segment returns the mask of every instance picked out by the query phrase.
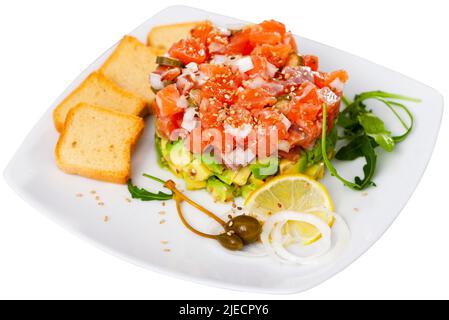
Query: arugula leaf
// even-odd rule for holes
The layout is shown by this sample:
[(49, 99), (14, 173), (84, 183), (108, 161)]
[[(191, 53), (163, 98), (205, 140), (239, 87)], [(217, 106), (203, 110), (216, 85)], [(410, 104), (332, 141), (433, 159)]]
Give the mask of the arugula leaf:
[(352, 160), (361, 156), (365, 156), (366, 163), (363, 169), (364, 173), (364, 177), (363, 179), (356, 177), (354, 182), (349, 181), (342, 177), (331, 163), (328, 157), (326, 150), (327, 116), (327, 105), (323, 103), (323, 115), (322, 146), (322, 153), (325, 164), (331, 174), (344, 183), (345, 185), (354, 190), (362, 190), (369, 186), (375, 185), (372, 180), (375, 170), (377, 159), (377, 157), (369, 137), (365, 135), (359, 137), (347, 145), (344, 152), (339, 151), (340, 157)]
[[(356, 95), (353, 102), (345, 97), (341, 98), (346, 107), (339, 115), (336, 125), (344, 129), (344, 136), (339, 139), (344, 139), (348, 141), (346, 145), (339, 149), (336, 155), (336, 159), (346, 161), (351, 161), (361, 157), (365, 158), (366, 163), (363, 168), (364, 174), (363, 179), (359, 177), (355, 177), (353, 182), (347, 180), (340, 176), (337, 171), (330, 162), (325, 152), (326, 132), (326, 105), (323, 106), (323, 122), (322, 145), (322, 152), (326, 165), (331, 173), (340, 180), (347, 186), (355, 190), (362, 190), (370, 186), (375, 185), (372, 179), (375, 172), (377, 161), (377, 157), (375, 149), (379, 146), (390, 152), (394, 150), (396, 144), (405, 140), (411, 132), (414, 126), (414, 119), (412, 114), (406, 106), (396, 101), (386, 99), (402, 100), (414, 102), (420, 102), (420, 100), (396, 94), (389, 93), (381, 91), (371, 91)], [(364, 102), (369, 99), (373, 99), (382, 103), (388, 107), (406, 130), (402, 135), (396, 136), (392, 136), (391, 132), (386, 128), (384, 122), (370, 111)], [(408, 124), (402, 118), (396, 109), (401, 109), (406, 113), (409, 118)]]
[(386, 151), (390, 152), (394, 150), (395, 142), (391, 136), (391, 132), (386, 129), (383, 121), (379, 118), (371, 113), (361, 113), (357, 118), (361, 126), (363, 127), (366, 134), (374, 139), (378, 145), (382, 147)]
[(341, 148), (340, 149), (336, 154), (335, 158), (342, 161), (351, 161), (363, 156), (362, 152), (361, 147), (364, 142), (363, 136), (358, 136), (350, 141), (348, 144)]
[[(173, 198), (173, 193), (171, 194), (164, 193), (160, 191), (157, 193), (153, 193), (146, 190), (133, 185), (131, 178), (128, 182), (128, 189), (133, 199), (139, 199), (143, 201), (164, 201), (169, 200)], [(144, 176), (157, 181), (160, 182), (165, 182), (157, 178), (144, 174)]]

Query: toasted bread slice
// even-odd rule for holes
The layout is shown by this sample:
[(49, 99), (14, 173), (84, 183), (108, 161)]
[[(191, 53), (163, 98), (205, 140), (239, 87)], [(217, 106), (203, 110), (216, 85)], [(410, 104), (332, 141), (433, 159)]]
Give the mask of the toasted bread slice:
[(184, 38), (187, 38), (190, 34), (190, 30), (194, 28), (194, 27), (202, 22), (198, 21), (196, 22), (190, 22), (174, 24), (167, 25), (157, 26), (152, 29), (148, 35), (147, 39), (147, 43), (149, 46), (167, 51), (174, 43)]
[(81, 103), (69, 111), (66, 121), (55, 150), (56, 160), (58, 167), (65, 172), (99, 180), (123, 184), (127, 182), (130, 176), (131, 166), (131, 153), (144, 128), (144, 123), (142, 118), (104, 108)]
[(62, 131), (68, 112), (74, 107), (80, 103), (85, 103), (93, 105), (100, 105), (106, 108), (135, 115), (143, 115), (146, 110), (146, 101), (142, 98), (134, 94), (124, 90), (98, 72), (94, 72), (85, 79), (77, 89), (76, 89), (59, 104), (54, 111), (53, 115), (55, 126), (58, 131)]
[(125, 36), (116, 49), (100, 69), (101, 73), (114, 82), (120, 87), (145, 99), (148, 105), (151, 104), (155, 97), (150, 85), (149, 76), (156, 68), (156, 58), (162, 51), (148, 47), (135, 38), (130, 36)]

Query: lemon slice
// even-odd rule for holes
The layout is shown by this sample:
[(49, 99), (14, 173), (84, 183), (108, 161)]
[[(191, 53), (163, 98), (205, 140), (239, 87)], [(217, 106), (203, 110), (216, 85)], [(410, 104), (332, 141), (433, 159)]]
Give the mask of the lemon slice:
[[(271, 180), (252, 193), (247, 199), (245, 203), (246, 209), (250, 212), (262, 218), (267, 218), (281, 211), (289, 211), (306, 212), (315, 215), (327, 223), (332, 227), (333, 221), (333, 216), (328, 214), (334, 210), (333, 204), (328, 192), (322, 184), (303, 174), (292, 174), (279, 176)], [(303, 222), (289, 222), (285, 227), (284, 231), (293, 238), (300, 236), (302, 245), (308, 245), (320, 239), (321, 235), (318, 229), (313, 225)]]

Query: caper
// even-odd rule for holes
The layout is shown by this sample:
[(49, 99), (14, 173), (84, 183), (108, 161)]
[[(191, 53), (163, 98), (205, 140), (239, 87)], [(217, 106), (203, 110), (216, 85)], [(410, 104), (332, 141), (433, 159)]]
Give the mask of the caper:
[(250, 244), (259, 240), (260, 235), (262, 231), (261, 223), (255, 218), (250, 216), (245, 215), (241, 215), (234, 218), (227, 223), (226, 228), (227, 231), (233, 231), (243, 240), (245, 244)]
[(234, 233), (230, 232), (226, 232), (226, 233), (221, 234), (216, 237), (217, 241), (225, 248), (232, 251), (237, 251), (241, 250), (244, 246), (244, 244), (243, 240), (239, 236)]

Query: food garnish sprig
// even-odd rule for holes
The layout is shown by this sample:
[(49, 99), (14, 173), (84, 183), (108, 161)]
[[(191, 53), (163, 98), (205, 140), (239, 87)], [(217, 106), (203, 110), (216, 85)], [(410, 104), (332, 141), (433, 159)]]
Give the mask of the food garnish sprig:
[[(259, 240), (262, 231), (262, 227), (259, 221), (253, 217), (245, 215), (238, 216), (233, 218), (229, 215), (229, 221), (226, 222), (213, 213), (191, 199), (177, 189), (175, 182), (171, 180), (165, 181), (145, 173), (144, 176), (162, 184), (166, 188), (170, 190), (171, 194), (161, 192), (153, 193), (133, 185), (131, 179), (128, 183), (128, 188), (132, 197), (144, 201), (161, 201), (173, 199), (176, 203), (177, 212), (184, 226), (191, 231), (201, 237), (216, 240), (225, 248), (232, 251), (242, 250), (244, 246), (255, 242)], [(208, 234), (195, 229), (186, 219), (182, 211), (182, 202), (186, 202), (214, 220), (223, 227), (224, 232), (217, 235)]]
[[(337, 160), (348, 161), (354, 160), (360, 157), (365, 157), (366, 163), (363, 168), (364, 178), (355, 177), (354, 182), (349, 181), (340, 175), (330, 161), (327, 155), (326, 139), (327, 131), (327, 105), (323, 104), (322, 152), (324, 162), (331, 174), (341, 181), (348, 187), (354, 190), (363, 190), (371, 186), (375, 186), (373, 179), (377, 162), (377, 155), (375, 150), (378, 146), (388, 152), (392, 152), (396, 144), (405, 140), (411, 132), (414, 126), (414, 119), (412, 114), (404, 104), (393, 100), (416, 102), (420, 102), (421, 100), (381, 91), (372, 91), (363, 93), (356, 95), (353, 103), (343, 96), (343, 103), (347, 106), (339, 115), (336, 125), (344, 130), (344, 136), (339, 139), (347, 141), (346, 145), (339, 149), (335, 157)], [(391, 132), (387, 130), (383, 121), (369, 110), (365, 104), (367, 99), (374, 99), (384, 104), (394, 115), (400, 122), (406, 131), (402, 135), (396, 136), (392, 136)], [(397, 108), (401, 109), (406, 113), (409, 118), (409, 125), (405, 122), (397, 111)]]

